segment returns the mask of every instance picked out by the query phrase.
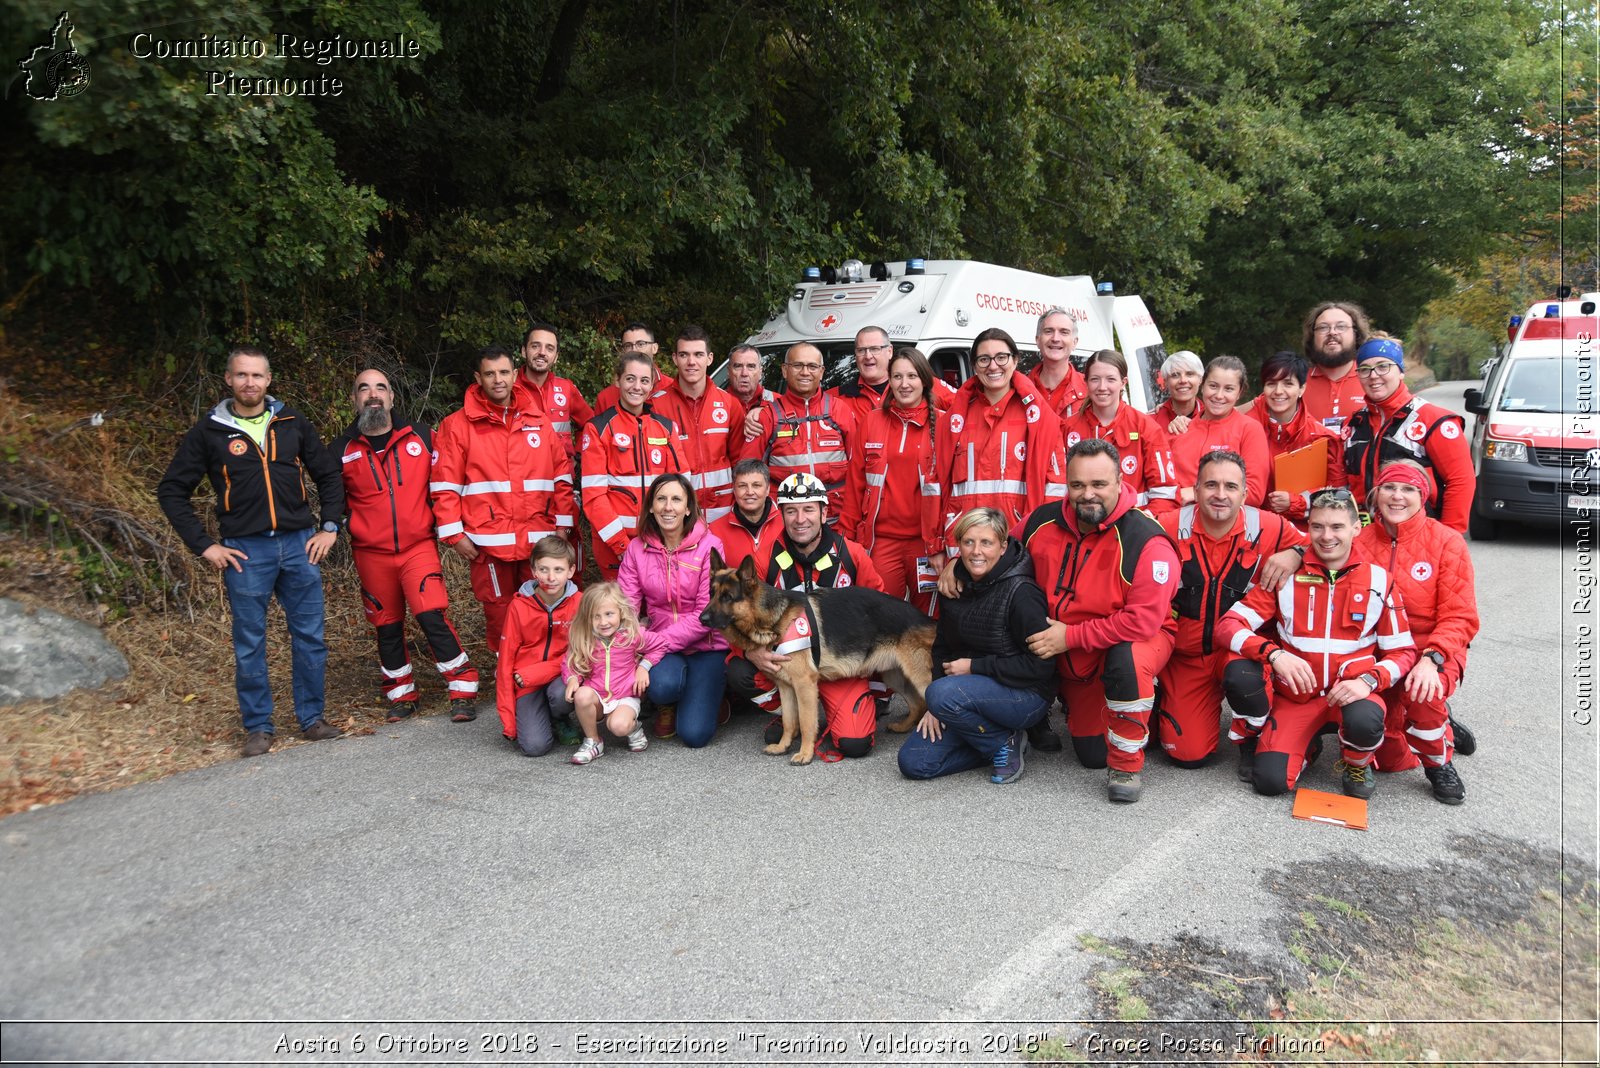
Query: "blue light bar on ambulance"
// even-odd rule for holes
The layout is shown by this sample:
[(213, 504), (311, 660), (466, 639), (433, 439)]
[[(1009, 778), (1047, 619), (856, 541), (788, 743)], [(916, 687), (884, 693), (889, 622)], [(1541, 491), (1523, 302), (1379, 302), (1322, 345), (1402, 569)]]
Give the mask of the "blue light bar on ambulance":
[(819, 283), (821, 280), (821, 272), (819, 267), (815, 266), (808, 266), (803, 270), (802, 283)]
[(1553, 303), (1546, 305), (1545, 314), (1545, 318), (1560, 317), (1560, 305)]
[(1518, 314), (1515, 314), (1510, 317), (1509, 327), (1513, 330), (1522, 324), (1523, 320), (1522, 316)]
[(1114, 283), (1109, 281), (1103, 281), (1096, 284), (1096, 293), (1103, 296), (1114, 294)]
[(907, 261), (905, 273), (908, 275), (921, 275), (925, 273), (925, 262), (923, 258), (912, 258)]

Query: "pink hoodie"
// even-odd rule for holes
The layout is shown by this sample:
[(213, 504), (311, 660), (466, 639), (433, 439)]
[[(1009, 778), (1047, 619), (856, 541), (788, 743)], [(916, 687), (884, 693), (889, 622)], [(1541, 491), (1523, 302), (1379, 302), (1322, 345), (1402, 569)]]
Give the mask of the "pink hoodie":
[(664, 640), (666, 651), (689, 653), (727, 649), (727, 643), (718, 632), (709, 629), (700, 622), (700, 615), (709, 602), (710, 550), (726, 553), (720, 539), (698, 521), (675, 550), (668, 550), (658, 538), (644, 531), (629, 544), (621, 560), (618, 583), (652, 634)]
[[(662, 655), (667, 651), (661, 641), (647, 631), (641, 631), (640, 641), (635, 642), (624, 632), (620, 631), (614, 636), (610, 646), (597, 640), (593, 649), (593, 662), (587, 675), (581, 679), (581, 683), (596, 690), (604, 701), (612, 701), (633, 696), (635, 674), (641, 660), (646, 658), (653, 665), (659, 662)], [(570, 651), (562, 661), (562, 679), (569, 680), (577, 674), (571, 668)]]

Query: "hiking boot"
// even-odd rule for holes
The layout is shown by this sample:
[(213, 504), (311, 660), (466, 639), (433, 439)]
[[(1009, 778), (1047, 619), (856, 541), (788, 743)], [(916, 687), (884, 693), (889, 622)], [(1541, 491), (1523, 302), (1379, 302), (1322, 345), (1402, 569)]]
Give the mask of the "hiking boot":
[(1236, 745), (1238, 756), (1237, 776), (1242, 782), (1253, 783), (1254, 773), (1254, 761), (1258, 744), (1258, 738), (1247, 738)]
[(247, 758), (263, 755), (269, 752), (273, 743), (273, 734), (263, 731), (253, 731), (248, 734), (242, 749), (242, 757)]
[(1448, 762), (1438, 767), (1425, 767), (1425, 773), (1432, 786), (1433, 795), (1437, 801), (1447, 805), (1458, 805), (1462, 803), (1466, 793), (1464, 784), (1452, 763)]
[(1314, 764), (1323, 751), (1323, 736), (1319, 733), (1312, 737), (1311, 741), (1307, 745), (1304, 755), (1304, 768), (1308, 768)]
[(571, 763), (575, 765), (586, 765), (604, 754), (604, 743), (598, 739), (585, 738), (579, 748), (571, 758)]
[(317, 741), (337, 738), (343, 736), (343, 731), (329, 724), (325, 720), (319, 719), (303, 730), (303, 736), (310, 741)]
[(553, 732), (558, 743), (563, 746), (577, 746), (582, 740), (582, 734), (574, 723), (569, 719), (563, 717), (556, 720), (553, 725)]
[(676, 733), (676, 705), (665, 705), (658, 708), (653, 728), (653, 734), (658, 739), (668, 739), (674, 737)]
[(1060, 752), (1063, 747), (1061, 739), (1048, 723), (1048, 715), (1037, 723), (1027, 728), (1026, 734), (1029, 745), (1036, 750), (1042, 752)]
[(1108, 769), (1108, 800), (1115, 802), (1131, 803), (1138, 801), (1141, 795), (1142, 785), (1140, 773)]
[(1359, 766), (1350, 764), (1342, 760), (1339, 762), (1343, 791), (1345, 795), (1368, 800), (1374, 793), (1377, 783), (1375, 769), (1370, 765)]
[(386, 718), (388, 723), (396, 723), (411, 716), (416, 710), (416, 702), (395, 702), (390, 705)]
[(451, 719), (452, 723), (464, 723), (474, 721), (478, 716), (478, 709), (476, 703), (471, 700), (462, 700), (453, 703), (453, 711)]
[(993, 758), (993, 772), (990, 780), (996, 784), (1008, 784), (1020, 778), (1024, 769), (1024, 753), (1028, 743), (1025, 731), (1013, 731)]
[(763, 737), (764, 742), (769, 745), (777, 744), (781, 740), (783, 732), (783, 720), (781, 715), (775, 715), (771, 719), (764, 730)]
[(1476, 752), (1477, 746), (1477, 740), (1474, 732), (1451, 712), (1448, 717), (1454, 738), (1454, 748), (1456, 753), (1463, 756), (1469, 756)]
[(636, 753), (645, 751), (650, 743), (642, 725), (634, 728), (627, 736), (627, 744), (630, 751)]

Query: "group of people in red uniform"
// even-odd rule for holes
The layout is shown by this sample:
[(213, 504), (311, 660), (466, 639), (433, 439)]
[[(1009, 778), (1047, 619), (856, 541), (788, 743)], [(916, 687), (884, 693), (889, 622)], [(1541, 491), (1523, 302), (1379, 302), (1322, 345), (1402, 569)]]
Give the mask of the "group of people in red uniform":
[[(394, 719), (415, 705), (402, 619), (409, 605), (466, 720), (478, 679), (447, 618), (433, 536), (469, 562), (491, 649), (500, 650), (512, 602), (536, 588), (530, 550), (551, 534), (578, 545), (580, 513), (593, 532), (588, 547), (602, 578), (611, 581), (642, 526), (659, 530), (656, 496), (664, 476), (683, 476), (693, 495), (682, 540), (704, 553), (711, 542), (732, 565), (752, 556), (766, 580), (789, 590), (865, 585), (933, 611), (936, 597), (961, 598), (955, 531), (975, 509), (985, 509), (984, 550), (1012, 560), (990, 535), (1002, 523), (1028, 560), (1049, 620), (1026, 644), (1034, 656), (1054, 662), (1064, 725), (1079, 763), (1107, 770), (1110, 799), (1136, 801), (1151, 740), (1180, 768), (1205, 765), (1222, 745), (1223, 701), (1242, 776), (1264, 794), (1292, 789), (1329, 731), (1338, 733), (1345, 792), (1370, 797), (1377, 772), (1423, 768), (1439, 801), (1459, 804), (1465, 793), (1453, 757), (1473, 744), (1448, 712), (1478, 622), (1463, 531), (1474, 483), (1461, 417), (1413, 396), (1404, 385), (1404, 349), (1349, 303), (1325, 303), (1307, 315), (1301, 353), (1278, 352), (1262, 364), (1259, 396), (1243, 407), (1250, 372), (1239, 359), (1174, 353), (1161, 370), (1168, 396), (1154, 414), (1128, 404), (1126, 359), (1109, 349), (1074, 364), (1077, 325), (1069, 311), (1053, 308), (1038, 320), (1039, 364), (1024, 374), (1017, 342), (999, 328), (981, 332), (971, 348), (972, 376), (957, 389), (937, 378), (924, 355), (871, 326), (855, 337), (856, 380), (825, 391), (823, 354), (803, 343), (783, 355), (783, 390), (769, 393), (746, 368), (727, 391), (710, 381), (710, 339), (696, 326), (679, 332), (669, 379), (653, 363), (654, 337), (624, 346), (599, 412), (554, 367), (560, 349), (554, 327), (536, 323), (524, 337), (520, 370), (510, 349), (484, 348), (462, 406), (431, 435), (423, 426), (358, 419), (340, 440), (352, 536)], [(829, 741), (837, 756), (866, 756), (886, 694), (867, 680), (842, 680), (822, 693)], [(801, 646), (728, 657), (721, 720), (747, 702), (774, 711), (772, 672)], [(1310, 488), (1278, 489), (1277, 459), (1325, 439), (1326, 477)], [(1061, 748), (1047, 716), (1032, 723), (997, 783), (1021, 774), (1020, 748)], [(380, 371), (357, 378), (357, 412), (393, 403)], [(508, 738), (516, 732), (513, 693), (500, 698)], [(658, 717), (656, 736), (671, 736), (670, 708)]]

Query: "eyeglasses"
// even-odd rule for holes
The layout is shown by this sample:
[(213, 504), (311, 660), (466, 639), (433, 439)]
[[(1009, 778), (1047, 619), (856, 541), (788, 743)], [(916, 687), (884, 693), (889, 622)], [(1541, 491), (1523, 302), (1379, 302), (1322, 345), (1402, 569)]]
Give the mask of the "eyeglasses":
[(635, 341), (622, 343), (620, 347), (623, 351), (636, 351), (648, 348), (654, 348), (658, 347), (658, 343), (650, 340), (637, 340)]
[(1398, 365), (1390, 361), (1373, 361), (1357, 366), (1356, 371), (1359, 378), (1370, 378), (1376, 376), (1385, 377), (1396, 370)]
[(1010, 353), (1002, 353), (1000, 354), (979, 356), (975, 358), (974, 362), (975, 366), (982, 368), (992, 366), (1002, 366), (1013, 358)]
[(854, 353), (858, 356), (880, 354), (891, 350), (892, 346), (889, 344), (879, 344), (881, 345), (863, 346), (856, 349)]
[(1343, 334), (1351, 332), (1353, 328), (1350, 324), (1320, 324), (1314, 327), (1313, 334), (1318, 335)]
[(1341, 506), (1347, 503), (1353, 506), (1355, 499), (1351, 491), (1347, 488), (1337, 488), (1323, 491), (1315, 496), (1309, 504), (1313, 508), (1327, 506)]
[(792, 363), (786, 362), (783, 366), (788, 369), (792, 369), (802, 373), (817, 373), (821, 371), (822, 367), (821, 363)]

